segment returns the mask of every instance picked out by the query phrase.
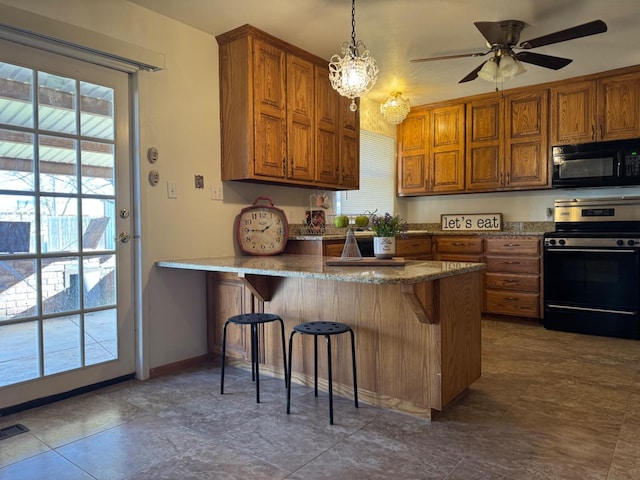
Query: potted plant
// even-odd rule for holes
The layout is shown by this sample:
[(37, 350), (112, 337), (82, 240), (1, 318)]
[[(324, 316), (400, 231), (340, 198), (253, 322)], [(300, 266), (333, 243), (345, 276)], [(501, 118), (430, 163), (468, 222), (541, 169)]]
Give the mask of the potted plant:
[(387, 212), (382, 216), (374, 215), (371, 220), (371, 228), (374, 233), (374, 254), (376, 258), (387, 259), (393, 258), (396, 252), (396, 236), (400, 235), (404, 236), (408, 227), (407, 223), (398, 215), (392, 215)]

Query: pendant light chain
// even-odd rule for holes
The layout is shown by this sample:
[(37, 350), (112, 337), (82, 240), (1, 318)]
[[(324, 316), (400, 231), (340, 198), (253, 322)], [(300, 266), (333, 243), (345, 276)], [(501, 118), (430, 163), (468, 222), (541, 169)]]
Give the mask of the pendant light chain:
[(342, 47), (342, 57), (337, 54), (332, 56), (329, 65), (329, 77), (332, 87), (341, 95), (351, 99), (350, 111), (357, 111), (357, 106), (355, 99), (366, 94), (376, 82), (379, 70), (373, 57), (362, 41), (356, 41), (355, 24), (355, 0), (352, 0), (351, 42), (343, 42)]
[(356, 47), (356, 43), (355, 22), (355, 0), (352, 0), (352, 23), (351, 21), (352, 29), (352, 33), (351, 37), (352, 41), (351, 44), (353, 49), (357, 48)]

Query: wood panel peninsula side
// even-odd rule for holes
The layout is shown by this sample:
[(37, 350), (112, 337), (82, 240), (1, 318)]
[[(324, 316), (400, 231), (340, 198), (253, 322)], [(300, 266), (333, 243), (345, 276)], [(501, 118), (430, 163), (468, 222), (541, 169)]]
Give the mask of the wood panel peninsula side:
[[(426, 418), (443, 409), (481, 376), (481, 292), (483, 264), (415, 260), (398, 267), (326, 266), (324, 257), (302, 255), (281, 255), (273, 257), (226, 257), (163, 261), (157, 262), (159, 267), (207, 271), (208, 346), (211, 354), (220, 355), (223, 324), (229, 316), (252, 311), (263, 311), (278, 314), (284, 319), (287, 336), (295, 324), (318, 320), (343, 322), (351, 326), (355, 332), (359, 396), (366, 403)], [(353, 394), (348, 338), (336, 337), (334, 348), (334, 390), (349, 397)], [(262, 331), (261, 369), (282, 377), (282, 355), (278, 331), (266, 326)], [(313, 384), (313, 347), (310, 339), (294, 343), (293, 381), (308, 385)], [(234, 328), (234, 338), (227, 337), (227, 354), (249, 368), (249, 336)], [(320, 388), (327, 389), (326, 362), (319, 361)]]

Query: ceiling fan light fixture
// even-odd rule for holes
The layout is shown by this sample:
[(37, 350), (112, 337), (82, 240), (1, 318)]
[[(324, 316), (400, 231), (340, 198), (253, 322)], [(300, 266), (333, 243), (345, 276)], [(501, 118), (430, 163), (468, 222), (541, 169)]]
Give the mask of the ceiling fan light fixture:
[(518, 68), (514, 76), (516, 76), (526, 72), (527, 71), (524, 66), (524, 64), (516, 59), (515, 58), (516, 64)]
[(495, 59), (496, 58), (492, 58), (485, 62), (485, 63), (477, 75), (480, 78), (484, 80), (494, 82), (497, 78), (499, 74), (498, 65)]
[(410, 102), (401, 96), (402, 92), (398, 91), (392, 91), (384, 102), (380, 104), (380, 111), (383, 118), (392, 125), (399, 125), (406, 117), (410, 110)]
[(505, 54), (500, 57), (499, 62), (499, 72), (502, 77), (506, 78), (510, 78), (514, 76), (518, 71), (518, 67), (517, 62), (510, 54)]
[(376, 82), (379, 70), (375, 60), (362, 41), (356, 41), (355, 28), (355, 0), (352, 0), (352, 29), (351, 42), (343, 42), (341, 52), (343, 56), (336, 54), (331, 57), (329, 65), (329, 77), (332, 87), (341, 95), (350, 98), (352, 102), (350, 106), (350, 111), (356, 111), (357, 107), (355, 98), (365, 95), (373, 86)]

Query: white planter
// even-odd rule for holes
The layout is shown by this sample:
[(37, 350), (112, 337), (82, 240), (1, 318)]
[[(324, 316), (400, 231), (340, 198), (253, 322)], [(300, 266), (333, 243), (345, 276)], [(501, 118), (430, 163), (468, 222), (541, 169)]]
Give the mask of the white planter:
[(389, 259), (393, 258), (396, 252), (396, 237), (373, 237), (374, 245), (374, 254), (376, 258), (385, 259)]

